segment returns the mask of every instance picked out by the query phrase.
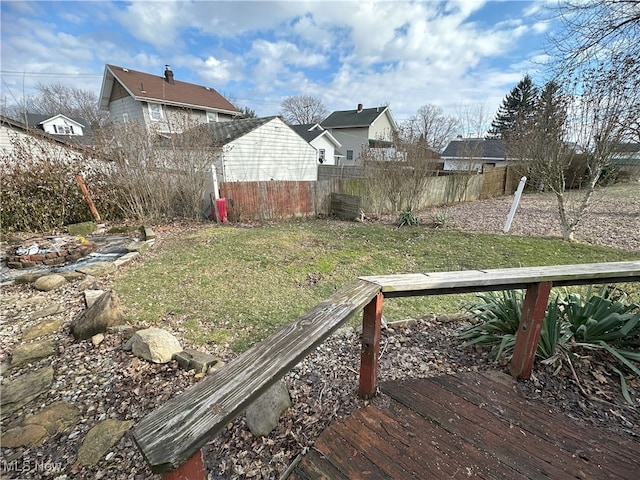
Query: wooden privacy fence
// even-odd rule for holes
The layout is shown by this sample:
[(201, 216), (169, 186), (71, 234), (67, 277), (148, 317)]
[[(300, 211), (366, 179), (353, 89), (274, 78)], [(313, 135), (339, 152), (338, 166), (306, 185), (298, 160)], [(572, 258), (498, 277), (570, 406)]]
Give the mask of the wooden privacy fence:
[[(333, 214), (330, 202), (333, 194), (358, 196), (361, 200), (361, 208), (368, 213), (372, 212), (379, 213), (393, 211), (391, 204), (380, 192), (374, 194), (371, 190), (372, 186), (366, 178), (354, 176), (363, 172), (363, 167), (349, 167), (321, 166), (320, 168), (332, 168), (326, 172), (339, 172), (341, 168), (348, 169), (353, 173), (342, 176), (332, 176), (327, 173), (315, 181), (224, 182), (219, 184), (220, 196), (227, 200), (228, 217), (232, 221), (265, 220)], [(424, 189), (414, 208), (425, 208), (431, 206), (474, 200), (513, 193), (520, 179), (511, 167), (497, 167), (478, 174), (450, 174), (430, 177), (426, 179)]]
[(163, 473), (165, 480), (203, 480), (206, 476), (201, 449), (209, 440), (240, 414), (255, 400), (355, 314), (363, 309), (363, 324), (359, 390), (359, 395), (364, 398), (371, 398), (376, 393), (383, 299), (388, 298), (517, 289), (527, 289), (510, 371), (514, 377), (526, 379), (530, 376), (550, 289), (556, 286), (640, 281), (640, 261), (609, 263), (408, 274), (359, 277), (357, 281), (343, 288), (263, 341), (257, 344), (219, 370), (188, 389), (142, 419), (133, 430), (134, 440), (154, 473)]

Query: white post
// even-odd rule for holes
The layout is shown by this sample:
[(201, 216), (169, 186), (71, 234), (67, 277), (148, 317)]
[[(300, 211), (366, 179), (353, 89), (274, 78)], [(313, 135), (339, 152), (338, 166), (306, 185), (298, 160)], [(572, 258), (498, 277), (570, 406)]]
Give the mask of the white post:
[(509, 213), (507, 217), (506, 222), (503, 229), (503, 233), (507, 233), (509, 230), (514, 216), (521, 196), (523, 190), (527, 179), (525, 175), (521, 179), (517, 189), (515, 193), (514, 199)]
[(211, 169), (212, 167), (212, 172), (213, 188), (214, 196), (216, 200), (220, 198), (219, 195), (219, 188), (218, 184), (216, 168), (214, 164), (212, 162)]

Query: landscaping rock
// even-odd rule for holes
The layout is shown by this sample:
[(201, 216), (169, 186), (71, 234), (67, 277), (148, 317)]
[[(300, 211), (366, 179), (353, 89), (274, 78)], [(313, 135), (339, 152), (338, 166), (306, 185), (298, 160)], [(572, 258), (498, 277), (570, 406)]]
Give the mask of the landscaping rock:
[(33, 283), (34, 288), (40, 291), (48, 291), (55, 290), (59, 288), (63, 285), (67, 283), (66, 279), (62, 275), (56, 274), (49, 274), (38, 277)]
[(39, 278), (46, 275), (45, 273), (28, 273), (19, 276), (15, 278), (14, 282), (17, 284), (29, 284), (34, 282)]
[(103, 290), (98, 290), (88, 289), (83, 292), (84, 293), (85, 301), (87, 308), (89, 308), (106, 292)]
[(107, 291), (90, 307), (74, 319), (71, 324), (71, 330), (74, 336), (78, 340), (82, 340), (90, 338), (98, 333), (105, 333), (108, 327), (121, 323), (124, 316), (119, 300), (113, 292)]
[(103, 333), (99, 333), (91, 337), (91, 341), (94, 347), (97, 347), (104, 341), (105, 337)]
[(106, 261), (101, 261), (99, 262), (94, 262), (76, 269), (76, 271), (86, 275), (90, 275), (96, 277), (98, 277), (110, 274), (116, 272), (117, 268), (114, 262)]
[(183, 350), (178, 341), (172, 334), (165, 330), (152, 327), (150, 328), (137, 331), (129, 340), (125, 345), (125, 350), (130, 349), (133, 354), (148, 361), (156, 363), (167, 363), (172, 360), (173, 356)]
[(148, 241), (156, 238), (156, 234), (155, 233), (150, 227), (144, 226), (143, 225), (142, 230), (144, 235), (144, 239)]
[(96, 224), (93, 222), (84, 222), (80, 223), (72, 224), (66, 226), (68, 231), (69, 235), (73, 236), (77, 236), (84, 237), (88, 236), (96, 230)]
[(50, 436), (63, 431), (79, 422), (80, 416), (80, 409), (74, 405), (70, 403), (62, 401), (58, 401), (51, 404), (46, 407), (37, 414), (28, 417), (23, 421), (23, 426), (32, 425), (36, 425), (44, 427)]
[(126, 248), (129, 252), (133, 252), (144, 253), (149, 249), (149, 245), (150, 244), (145, 241), (133, 241), (126, 246)]
[(84, 279), (86, 275), (76, 271), (66, 271), (64, 272), (60, 272), (60, 276), (61, 275), (69, 282), (71, 282)]
[(218, 363), (221, 360), (210, 354), (192, 349), (185, 349), (185, 350), (176, 354), (174, 358), (183, 369), (190, 370), (194, 370), (198, 373), (206, 373)]
[(139, 252), (130, 252), (115, 260), (114, 259), (114, 263), (118, 269), (121, 266), (130, 262), (141, 255), (140, 254)]
[(277, 426), (280, 416), (287, 408), (291, 407), (291, 400), (286, 385), (283, 381), (279, 381), (271, 387), (260, 397), (252, 403), (246, 412), (246, 423), (251, 432), (255, 436), (266, 436)]
[(75, 272), (80, 274), (84, 277), (78, 285), (78, 289), (82, 291), (83, 290), (91, 290), (96, 289), (97, 283), (97, 278), (91, 275), (86, 275), (79, 272)]
[(60, 313), (64, 311), (63, 307), (56, 303), (55, 303), (46, 307), (31, 314), (29, 320), (33, 321), (42, 318)]
[(65, 321), (66, 320), (62, 319), (57, 319), (45, 320), (35, 325), (24, 330), (22, 337), (22, 341), (29, 341), (41, 337), (46, 336), (59, 331), (62, 327)]
[(11, 354), (11, 368), (14, 368), (32, 361), (47, 357), (56, 354), (56, 343), (52, 340), (46, 340), (41, 342), (29, 343), (22, 344), (15, 347)]
[(9, 429), (2, 434), (1, 443), (3, 448), (15, 448), (25, 446), (38, 446), (43, 444), (49, 435), (46, 429), (40, 425), (26, 425)]
[(2, 406), (1, 412), (2, 418), (12, 413), (42, 394), (48, 392), (53, 381), (54, 371), (51, 365), (37, 370), (18, 377), (2, 386), (2, 395), (0, 399), (0, 403)]
[(84, 466), (95, 465), (106, 455), (109, 450), (119, 442), (122, 437), (133, 425), (133, 421), (121, 421), (113, 419), (108, 419), (99, 423), (88, 432), (78, 452), (77, 462)]

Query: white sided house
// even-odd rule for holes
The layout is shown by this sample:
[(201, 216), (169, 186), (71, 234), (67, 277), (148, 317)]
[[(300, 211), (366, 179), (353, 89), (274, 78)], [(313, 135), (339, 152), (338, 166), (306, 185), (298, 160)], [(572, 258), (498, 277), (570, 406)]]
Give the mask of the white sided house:
[(317, 181), (317, 171), (316, 150), (300, 136), (279, 117), (270, 117), (245, 119), (206, 125), (211, 134), (212, 146), (221, 149), (215, 164), (219, 182), (248, 182), (277, 180), (278, 181)]
[(84, 136), (87, 126), (87, 122), (81, 119), (73, 119), (61, 114), (56, 115), (52, 117), (46, 115), (32, 114), (27, 114), (26, 116), (28, 124), (27, 126), (39, 129), (51, 135), (61, 135), (77, 137), (80, 136)]
[(239, 110), (213, 88), (185, 82), (174, 79), (174, 73), (167, 64), (163, 77), (113, 65), (106, 65), (100, 95), (100, 108), (109, 112), (110, 118), (113, 122), (126, 123), (135, 121), (160, 134), (179, 133), (199, 124), (223, 122), (229, 121), (242, 114)]
[(318, 124), (304, 124), (300, 125), (291, 125), (292, 129), (312, 146), (317, 151), (317, 160), (318, 164), (327, 165), (337, 165), (340, 157), (336, 150), (342, 146), (331, 133)]
[(394, 136), (397, 131), (397, 125), (388, 106), (369, 108), (364, 108), (360, 103), (355, 110), (337, 111), (330, 114), (320, 125), (329, 132), (342, 145), (338, 150), (339, 160), (338, 165), (348, 166), (361, 164), (363, 156), (370, 150), (375, 150), (374, 158), (385, 159), (390, 159), (395, 156), (395, 151), (392, 147)]

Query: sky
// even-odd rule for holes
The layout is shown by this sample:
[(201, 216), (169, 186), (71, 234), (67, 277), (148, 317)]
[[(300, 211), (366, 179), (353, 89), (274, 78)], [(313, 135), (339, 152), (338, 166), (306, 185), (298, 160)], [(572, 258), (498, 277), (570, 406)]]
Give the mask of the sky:
[(547, 35), (553, 27), (543, 1), (494, 1), (472, 0), (442, 1), (169, 1), (1, 1), (0, 93), (2, 105), (15, 103), (24, 96), (34, 95), (36, 84), (60, 83), (99, 94), (105, 63), (162, 76), (166, 64), (170, 65), (176, 79), (214, 88), (240, 108), (249, 107), (259, 116), (279, 115), (283, 98), (305, 95), (320, 99), (328, 111), (355, 109), (360, 102), (365, 108), (388, 105), (397, 123), (409, 119), (422, 105), (437, 105), (448, 115), (459, 116), (475, 112), (492, 118), (505, 96), (525, 74), (542, 79)]

